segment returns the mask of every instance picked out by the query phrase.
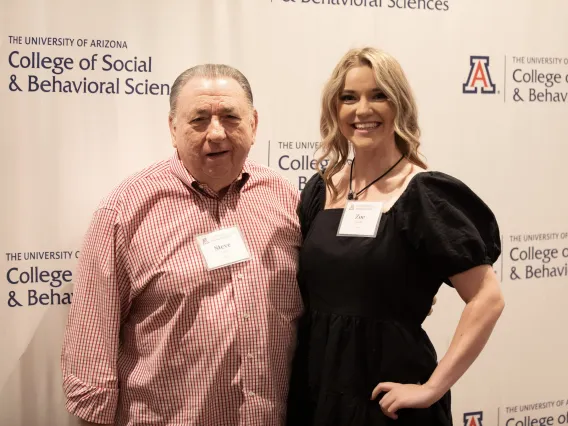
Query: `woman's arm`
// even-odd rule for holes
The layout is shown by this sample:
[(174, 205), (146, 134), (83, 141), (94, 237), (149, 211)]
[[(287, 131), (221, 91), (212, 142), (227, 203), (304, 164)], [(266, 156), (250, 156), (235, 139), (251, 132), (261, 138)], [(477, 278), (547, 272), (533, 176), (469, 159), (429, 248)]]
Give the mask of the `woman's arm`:
[(396, 411), (403, 408), (426, 408), (436, 402), (452, 387), (474, 362), (486, 344), (504, 308), (504, 299), (500, 289), (499, 282), (491, 266), (486, 265), (473, 268), (450, 278), (454, 287), (466, 304), (448, 350), (427, 382), (421, 385), (390, 383), (381, 383), (374, 389), (371, 399), (375, 399), (382, 392), (387, 392), (379, 402), (384, 413), (393, 419), (397, 418)]

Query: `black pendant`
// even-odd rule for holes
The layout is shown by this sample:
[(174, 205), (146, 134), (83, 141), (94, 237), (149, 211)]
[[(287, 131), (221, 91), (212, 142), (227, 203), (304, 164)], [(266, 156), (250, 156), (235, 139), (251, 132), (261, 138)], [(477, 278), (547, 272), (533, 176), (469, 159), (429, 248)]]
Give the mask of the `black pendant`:
[(349, 191), (348, 195), (347, 199), (348, 197), (348, 200), (352, 200), (354, 199), (354, 195), (353, 191)]

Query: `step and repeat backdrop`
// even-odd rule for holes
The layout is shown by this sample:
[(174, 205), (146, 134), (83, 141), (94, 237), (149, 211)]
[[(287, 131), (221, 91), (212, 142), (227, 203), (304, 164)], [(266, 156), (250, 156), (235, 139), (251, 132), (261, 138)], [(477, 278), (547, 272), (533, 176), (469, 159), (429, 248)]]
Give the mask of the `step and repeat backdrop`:
[[(68, 0), (0, 0), (0, 183), (0, 337), (0, 426), (75, 425), (75, 421), (64, 409), (59, 359), (67, 312), (73, 300), (74, 273), (84, 234), (97, 203), (125, 177), (172, 153), (167, 124), (168, 98), (173, 80), (183, 70), (198, 63), (215, 62), (236, 66), (250, 79), (259, 113), (259, 135), (250, 157), (278, 171), (301, 189), (315, 170), (314, 154), (319, 145), (319, 105), (322, 86), (340, 57), (350, 48), (370, 45), (384, 49), (399, 59), (414, 89), (419, 106), (423, 151), (431, 168), (449, 173), (466, 182), (492, 207), (501, 225), (503, 252), (495, 267), (505, 292), (507, 307), (486, 350), (453, 390), (454, 422), (466, 426), (523, 426), (568, 424), (568, 202), (564, 200), (568, 151), (568, 4), (563, 0), (261, 0), (114, 1), (80, 2)], [(448, 346), (464, 305), (454, 291), (444, 286), (433, 314), (424, 324), (441, 356)]]

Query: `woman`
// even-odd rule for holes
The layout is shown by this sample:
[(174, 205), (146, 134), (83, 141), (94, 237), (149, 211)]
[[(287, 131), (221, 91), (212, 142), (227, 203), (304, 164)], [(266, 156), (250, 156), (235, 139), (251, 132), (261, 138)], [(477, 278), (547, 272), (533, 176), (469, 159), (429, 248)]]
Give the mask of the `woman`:
[[(321, 123), (323, 158), (330, 159), (326, 169), (312, 177), (303, 190), (299, 210), (304, 241), (300, 257), (299, 281), (307, 311), (301, 321), (290, 389), (288, 425), (347, 426), (389, 425), (451, 425), (450, 387), (465, 373), (484, 347), (504, 307), (503, 298), (492, 265), (500, 255), (499, 227), (491, 210), (462, 182), (442, 172), (428, 171), (419, 154), (419, 130), (416, 107), (410, 87), (398, 62), (386, 53), (370, 48), (350, 50), (339, 62), (324, 90)], [(433, 299), (443, 282), (454, 287), (466, 304), (449, 349), (439, 363), (432, 344), (421, 326), (429, 311)], [(354, 155), (352, 162), (347, 161), (351, 149)]]

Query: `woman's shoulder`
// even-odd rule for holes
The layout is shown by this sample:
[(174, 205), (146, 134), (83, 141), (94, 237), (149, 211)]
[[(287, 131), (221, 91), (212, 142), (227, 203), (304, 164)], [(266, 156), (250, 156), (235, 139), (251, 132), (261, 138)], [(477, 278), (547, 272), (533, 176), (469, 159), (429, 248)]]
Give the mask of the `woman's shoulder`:
[(403, 204), (407, 209), (410, 204), (422, 204), (423, 207), (436, 207), (441, 203), (460, 204), (458, 205), (471, 203), (476, 204), (480, 202), (484, 204), (479, 196), (465, 183), (461, 179), (441, 171), (421, 170), (412, 176), (406, 190)]
[(310, 193), (318, 189), (322, 186), (324, 186), (324, 180), (322, 175), (323, 171), (321, 172), (316, 172), (307, 180), (305, 185), (302, 191), (306, 191), (306, 193)]
[(301, 203), (306, 203), (311, 204), (314, 200), (323, 197), (325, 201), (325, 181), (320, 173), (316, 172), (307, 181), (303, 188), (301, 188)]
[(298, 208), (298, 215), (301, 227), (303, 237), (305, 238), (313, 220), (320, 210), (324, 209), (325, 203), (325, 194), (326, 188), (324, 178), (317, 172), (308, 179), (304, 187), (300, 188), (301, 192), (300, 197), (300, 202)]
[(407, 237), (412, 246), (428, 259), (436, 273), (447, 282), (446, 278), (478, 265), (495, 263), (501, 252), (501, 242), (499, 225), (493, 212), (480, 196), (461, 180), (446, 173), (435, 171), (424, 171), (414, 176), (408, 187), (408, 191), (404, 200), (398, 207), (398, 221), (401, 230)]
[(454, 188), (467, 187), (463, 181), (456, 177), (441, 171), (424, 169), (417, 169), (416, 173), (412, 176), (411, 181), (418, 185), (421, 185), (426, 187), (441, 188)]
[(498, 234), (498, 225), (495, 214), (482, 198), (460, 179), (446, 173), (438, 171), (424, 171), (416, 174), (408, 185), (404, 198), (397, 206), (399, 222), (409, 233), (418, 236), (425, 236), (431, 231), (431, 237), (435, 234), (444, 235), (451, 235), (456, 232), (463, 236), (469, 232), (473, 234), (481, 233), (493, 240)]

